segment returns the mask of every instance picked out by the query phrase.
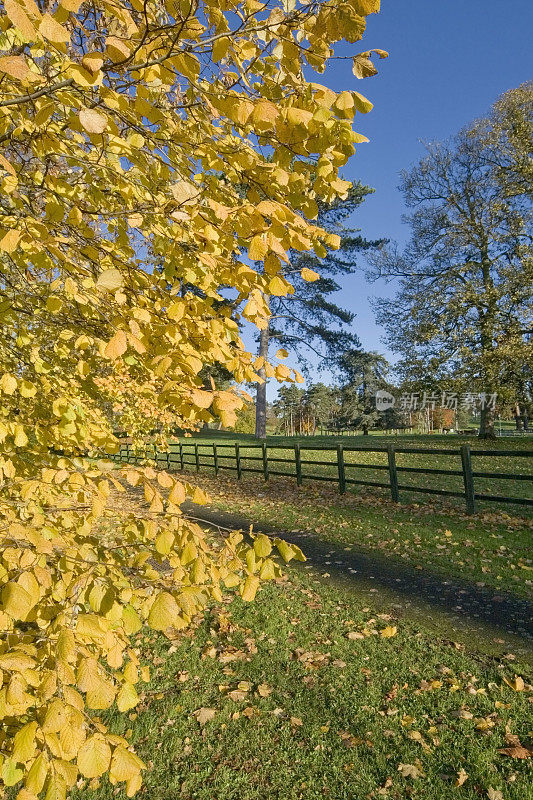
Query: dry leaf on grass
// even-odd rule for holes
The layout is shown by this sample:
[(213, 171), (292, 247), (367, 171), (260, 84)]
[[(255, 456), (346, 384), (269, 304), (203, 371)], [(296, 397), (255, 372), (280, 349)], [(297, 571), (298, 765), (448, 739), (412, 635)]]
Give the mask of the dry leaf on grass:
[(216, 709), (203, 707), (193, 712), (193, 715), (201, 726), (204, 726), (207, 722), (212, 720), (216, 714)]

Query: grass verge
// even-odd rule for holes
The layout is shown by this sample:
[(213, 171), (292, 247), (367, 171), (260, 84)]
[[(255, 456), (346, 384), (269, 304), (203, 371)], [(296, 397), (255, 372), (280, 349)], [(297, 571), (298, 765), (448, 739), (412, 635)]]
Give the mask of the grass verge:
[[(510, 654), (498, 660), (435, 637), (405, 619), (398, 623), (385, 607), (364, 605), (344, 588), (321, 582), (311, 574), (289, 572), (289, 578), (266, 586), (252, 605), (238, 601), (212, 609), (193, 634), (170, 640), (158, 635), (138, 635), (135, 645), (145, 662), (152, 665), (152, 678), (139, 708), (128, 716), (109, 714), (107, 721), (114, 732), (128, 732), (137, 751), (148, 765), (141, 797), (159, 800), (293, 800), (381, 798), (431, 800), (528, 800), (533, 797), (531, 758), (519, 758), (533, 728), (531, 687), (527, 669)], [(86, 800), (110, 800), (117, 792), (104, 780), (100, 788), (83, 784), (72, 796)]]
[(262, 479), (246, 476), (240, 481), (220, 476), (216, 479), (201, 473), (188, 478), (208, 492), (214, 507), (244, 515), (259, 525), (268, 525), (287, 530), (307, 530), (315, 533), (323, 540), (347, 546), (356, 546), (379, 557), (431, 571), (446, 578), (459, 578), (531, 599), (533, 583), (533, 560), (531, 556), (532, 521), (502, 513), (485, 513), (469, 516), (445, 505), (433, 504), (397, 505), (386, 499), (362, 491), (339, 496), (335, 489), (323, 484), (300, 487), (284, 479), (272, 479), (266, 484)]

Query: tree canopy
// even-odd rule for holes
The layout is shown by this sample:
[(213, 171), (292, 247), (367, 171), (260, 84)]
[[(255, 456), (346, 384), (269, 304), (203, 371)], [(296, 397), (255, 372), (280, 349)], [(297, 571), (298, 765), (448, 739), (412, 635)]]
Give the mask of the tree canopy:
[[(248, 545), (237, 533), (215, 543), (179, 512), (187, 494), (201, 502), (202, 493), (147, 464), (116, 469), (107, 457), (117, 450), (116, 426), (138, 441), (156, 428), (159, 444), (172, 425), (191, 429), (217, 417), (230, 425), (244, 400), (235, 389), (216, 386), (216, 375), (225, 367), (237, 382), (257, 382), (262, 368), (281, 380), (294, 377), (286, 366), (269, 367), (246, 351), (221, 289), (228, 286), (244, 305), (242, 315), (260, 328), (266, 325), (269, 297), (288, 294), (291, 285), (281, 272), (289, 250), (323, 254), (339, 240), (314, 222), (320, 205), (346, 196), (350, 185), (338, 173), (363, 137), (352, 130), (353, 115), (372, 106), (358, 91), (336, 92), (305, 78), (310, 71), (323, 72), (339, 38), (356, 43), (364, 33), (366, 15), (378, 10), (380, 0), (319, 0), (297, 6), (296, 2), (111, 0), (44, 2), (5, 0), (1, 17), (0, 115), (0, 359), (1, 441), (0, 668), (0, 773), (4, 786), (22, 786), (18, 800), (41, 796), (61, 800), (81, 775), (94, 780), (107, 773), (112, 784), (125, 783), (129, 797), (139, 789), (143, 765), (124, 737), (111, 735), (97, 714), (115, 704), (124, 713), (138, 703), (137, 683), (149, 676), (129, 638), (145, 624), (165, 633), (186, 627), (208, 602), (228, 589), (251, 601), (261, 581), (280, 573), (267, 538), (258, 536)], [(143, 493), (148, 507), (144, 516), (128, 512), (120, 498), (128, 484)], [(297, 548), (278, 541), (281, 559), (302, 558)], [(356, 73), (370, 59), (367, 53), (354, 58)]]
[[(393, 247), (385, 248), (372, 259), (374, 274), (400, 282), (396, 298), (378, 302), (378, 320), (386, 327), (389, 346), (403, 357), (399, 368), (405, 378), (487, 395), (500, 394), (500, 402), (509, 401), (509, 393), (523, 394), (531, 361), (533, 240), (531, 196), (531, 173), (527, 165), (532, 145), (533, 91), (531, 84), (502, 96), (487, 119), (476, 122), (446, 143), (428, 145), (425, 157), (411, 170), (403, 173), (401, 189), (412, 214), (408, 217), (412, 238), (403, 253)], [(482, 407), (480, 436), (491, 436), (494, 432), (494, 408)]]

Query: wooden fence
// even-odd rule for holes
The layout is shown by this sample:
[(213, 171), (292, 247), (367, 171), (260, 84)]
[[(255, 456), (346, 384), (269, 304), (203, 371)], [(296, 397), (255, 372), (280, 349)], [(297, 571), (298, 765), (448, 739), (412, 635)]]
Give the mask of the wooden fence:
[[(497, 460), (494, 471), (481, 471), (472, 469), (472, 457), (491, 457), (532, 458), (533, 451), (495, 450), (471, 449), (468, 443), (453, 449), (403, 447), (392, 444), (374, 447), (336, 445), (332, 447), (296, 443), (292, 446), (271, 444), (179, 442), (173, 445), (169, 451), (161, 451), (151, 444), (141, 451), (128, 444), (123, 444), (114, 459), (122, 462), (139, 463), (147, 459), (168, 470), (192, 467), (198, 472), (203, 467), (213, 468), (215, 476), (222, 470), (236, 471), (238, 480), (246, 473), (259, 473), (267, 480), (272, 476), (294, 477), (300, 486), (304, 480), (319, 480), (337, 483), (341, 494), (351, 485), (369, 486), (388, 489), (394, 502), (400, 502), (400, 492), (411, 492), (461, 498), (465, 500), (467, 513), (475, 513), (477, 500), (533, 506), (533, 499), (526, 497), (514, 497), (495, 494), (480, 493), (475, 490), (475, 479), (533, 481), (533, 475), (519, 474), (497, 471)], [(458, 459), (458, 469), (448, 469), (397, 465), (397, 454), (452, 456)], [(405, 473), (462, 477), (462, 490), (413, 485), (400, 482)], [(377, 453), (383, 456), (384, 464), (355, 463), (346, 460), (346, 453)], [(302, 451), (334, 454), (334, 460), (302, 458)], [(334, 467), (335, 475), (304, 471), (309, 467)], [(361, 477), (361, 470), (375, 470), (383, 480), (368, 480)], [(275, 454), (281, 450), (291, 450), (291, 458), (285, 458)], [(291, 465), (290, 472), (279, 468), (286, 464)]]

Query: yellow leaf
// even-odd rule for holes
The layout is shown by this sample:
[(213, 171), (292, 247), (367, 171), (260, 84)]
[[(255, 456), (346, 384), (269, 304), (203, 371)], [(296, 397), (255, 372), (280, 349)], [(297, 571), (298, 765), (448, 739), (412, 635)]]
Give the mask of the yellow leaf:
[[(84, 68), (93, 75), (97, 74), (101, 68), (104, 62), (103, 55), (99, 52), (92, 52), (94, 53), (89, 53), (83, 56), (81, 63)], [(78, 0), (62, 0), (63, 7), (66, 1), (78, 3)]]
[(141, 759), (133, 753), (127, 750), (123, 746), (119, 745), (114, 750), (109, 774), (111, 782), (115, 783), (119, 781), (127, 781), (136, 776), (145, 766)]
[(388, 626), (383, 629), (380, 632), (381, 637), (386, 638), (390, 638), (396, 635), (397, 633), (397, 627), (395, 626)]
[(180, 610), (173, 596), (167, 592), (161, 592), (156, 598), (151, 607), (148, 618), (148, 623), (151, 628), (163, 631), (175, 625), (180, 615)]
[(38, 800), (38, 797), (34, 793), (27, 790), (28, 789), (22, 788), (18, 793), (16, 797), (16, 800)]
[(371, 111), (374, 105), (366, 98), (358, 92), (352, 92), (353, 97), (355, 106), (360, 113), (367, 113)]
[(524, 691), (525, 685), (523, 679), (519, 676), (515, 675), (514, 679), (510, 679), (504, 676), (503, 679), (506, 684), (515, 691), (518, 692)]
[(21, 620), (25, 620), (27, 616), (35, 604), (27, 591), (16, 583), (10, 582), (3, 587), (2, 594), (2, 610), (14, 619)]
[(276, 357), (280, 359), (283, 359), (288, 357), (288, 351), (284, 348), (280, 348), (276, 353)]
[(0, 241), (0, 249), (8, 253), (13, 253), (16, 249), (21, 236), (21, 232), (15, 229), (11, 229), (4, 235)]
[(48, 772), (48, 760), (45, 753), (40, 753), (30, 768), (25, 780), (25, 786), (27, 790), (37, 795), (40, 793), (44, 785)]
[(16, 424), (14, 428), (14, 442), (17, 447), (25, 447), (28, 443), (28, 438), (25, 433), (24, 428), (21, 424)]
[(286, 296), (289, 292), (289, 285), (285, 280), (278, 276), (274, 276), (269, 282), (268, 286), (268, 290), (271, 295), (276, 296)]
[(175, 505), (180, 505), (185, 501), (186, 495), (184, 485), (178, 482), (175, 482), (169, 495), (169, 501)]
[(66, 796), (66, 790), (67, 788), (65, 779), (55, 771), (51, 775), (48, 784), (44, 800), (65, 800)]
[(23, 56), (5, 56), (0, 58), (0, 71), (18, 80), (24, 80), (31, 74), (25, 59)]
[(210, 500), (207, 495), (203, 490), (198, 487), (195, 487), (192, 498), (192, 502), (201, 505), (206, 503)]
[(83, 0), (61, 0), (61, 6), (66, 10), (72, 13), (77, 13), (80, 7)]
[(300, 561), (305, 561), (306, 559), (300, 548), (281, 539), (277, 538), (274, 543), (285, 563), (289, 563), (293, 558)]
[(142, 624), (138, 614), (132, 606), (128, 605), (123, 608), (122, 616), (125, 633), (128, 635), (136, 634), (141, 628)]
[(266, 255), (268, 251), (268, 247), (264, 238), (264, 237), (258, 235), (253, 237), (250, 243), (248, 252), (250, 260), (262, 260)]
[(113, 292), (123, 287), (123, 277), (121, 273), (118, 269), (109, 269), (100, 273), (96, 282), (96, 287), (101, 290)]
[(265, 580), (270, 580), (276, 578), (276, 567), (275, 562), (270, 559), (266, 559), (263, 563), (260, 570), (259, 575), (260, 579)]
[[(80, 110), (79, 115), (80, 122), (83, 127), (88, 133), (97, 134), (102, 134), (105, 130), (107, 126), (107, 117), (94, 109), (84, 108)], [(116, 270), (108, 270), (108, 272), (119, 272)]]
[(115, 360), (125, 353), (127, 349), (127, 338), (126, 333), (122, 330), (118, 330), (112, 338), (107, 344), (104, 349), (104, 355), (111, 360)]
[(1, 777), (4, 783), (7, 787), (14, 786), (22, 779), (24, 772), (17, 765), (15, 758), (6, 758), (3, 763), (1, 769)]
[(157, 552), (162, 555), (168, 555), (171, 551), (175, 538), (172, 532), (167, 530), (162, 532), (156, 539), (155, 546)]
[(24, 725), (14, 736), (13, 754), (13, 758), (16, 762), (25, 763), (33, 758), (35, 754), (36, 746), (35, 736), (37, 728), (37, 722), (33, 721)]
[(249, 575), (246, 579), (240, 590), (240, 594), (243, 600), (247, 602), (253, 601), (255, 597), (257, 591), (259, 587), (260, 582), (258, 577), (254, 575)]
[(265, 100), (259, 100), (254, 106), (251, 116), (251, 120), (254, 126), (259, 132), (263, 132), (272, 129), (279, 114), (278, 108), (272, 102)]
[(65, 43), (70, 41), (70, 34), (68, 30), (54, 19), (50, 14), (46, 13), (43, 16), (39, 26), (39, 31), (44, 38), (55, 44)]
[(264, 534), (258, 534), (255, 538), (253, 545), (253, 548), (258, 558), (266, 558), (272, 551), (272, 545), (269, 537)]
[(313, 270), (304, 267), (301, 271), (301, 276), (305, 281), (309, 282), (313, 282), (319, 279), (320, 275)]
[(15, 377), (8, 373), (4, 373), (0, 379), (0, 389), (4, 394), (8, 395), (12, 395), (17, 388), (17, 381)]
[(136, 706), (139, 701), (138, 695), (134, 685), (128, 682), (125, 682), (119, 691), (116, 700), (117, 706), (120, 712), (125, 712)]

